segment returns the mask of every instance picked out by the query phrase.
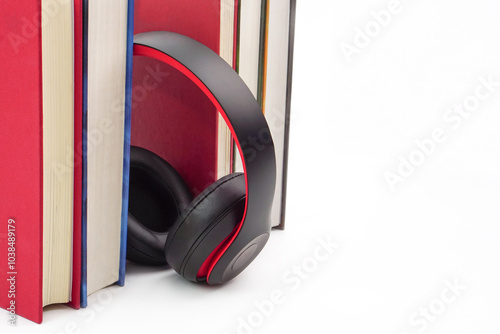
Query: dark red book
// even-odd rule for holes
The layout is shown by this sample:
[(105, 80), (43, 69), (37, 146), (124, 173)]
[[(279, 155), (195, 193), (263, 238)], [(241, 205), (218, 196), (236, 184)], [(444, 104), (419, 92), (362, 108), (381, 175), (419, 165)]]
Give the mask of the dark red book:
[(83, 0), (74, 0), (74, 98), (74, 181), (73, 224), (74, 228), (73, 233), (73, 255), (72, 296), (69, 305), (76, 309), (80, 309), (81, 291), (82, 245), (82, 201), (83, 157), (83, 140), (82, 136), (83, 122), (83, 23)]
[[(132, 109), (132, 145), (143, 147), (157, 154), (170, 163), (182, 176), (195, 196), (220, 176), (221, 171), (229, 172), (231, 161), (229, 151), (231, 147), (229, 135), (220, 123), (218, 112), (205, 95), (188, 79), (167, 65), (153, 59), (142, 57), (134, 57)], [(234, 66), (237, 11), (237, 1), (169, 0), (135, 0), (135, 33), (163, 30), (183, 34), (204, 44), (217, 53), (224, 55), (227, 62)]]

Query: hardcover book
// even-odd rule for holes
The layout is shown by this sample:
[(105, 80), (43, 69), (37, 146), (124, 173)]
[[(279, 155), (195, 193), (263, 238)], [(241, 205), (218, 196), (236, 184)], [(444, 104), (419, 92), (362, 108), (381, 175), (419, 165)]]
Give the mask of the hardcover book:
[(116, 283), (123, 285), (125, 280), (126, 248), (126, 239), (128, 212), (128, 189), (129, 185), (131, 88), (133, 37), (133, 16), (134, 4), (133, 0), (84, 0), (83, 85), (83, 143), (83, 190), (81, 303), (82, 307), (87, 306), (87, 296), (103, 288)]
[(56, 3), (46, 0), (29, 0), (21, 2), (1, 0), (0, 5), (2, 9), (0, 23), (0, 71), (2, 78), (0, 85), (0, 158), (0, 237), (1, 253), (0, 260), (0, 306), (8, 310), (11, 315), (17, 314), (38, 323), (42, 321), (42, 307), (56, 303), (66, 303), (77, 308), (79, 304), (79, 249), (80, 221), (74, 217), (79, 215), (78, 195), (74, 195), (74, 187), (78, 188), (79, 169), (75, 167), (75, 140), (82, 131), (75, 127), (74, 119), (82, 111), (75, 104), (75, 79), (79, 74), (74, 71), (75, 35), (79, 34), (78, 19), (74, 19), (73, 1), (61, 0)]
[[(231, 172), (231, 136), (224, 122), (211, 102), (190, 80), (167, 65), (153, 59), (142, 57), (134, 57), (132, 117), (132, 144), (152, 151), (170, 163), (182, 176), (195, 196), (220, 177)], [(165, 0), (135, 0), (135, 33), (163, 30), (182, 34), (201, 42), (223, 57), (230, 65), (234, 65), (235, 51), (237, 1), (210, 1), (188, 0), (183, 1)]]
[[(238, 30), (238, 53), (237, 68), (240, 75), (261, 105), (269, 125), (275, 146), (277, 167), (277, 183), (271, 216), (272, 226), (284, 230), (285, 222), (287, 179), (288, 149), (292, 84), (293, 57), (295, 22), (296, 0), (263, 0), (257, 1), (241, 0)], [(239, 154), (234, 154), (234, 170), (243, 171)]]

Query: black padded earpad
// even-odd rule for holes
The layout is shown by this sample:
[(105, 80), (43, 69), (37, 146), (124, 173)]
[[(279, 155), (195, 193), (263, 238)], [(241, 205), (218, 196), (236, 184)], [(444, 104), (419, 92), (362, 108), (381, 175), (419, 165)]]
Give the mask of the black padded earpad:
[(211, 185), (198, 196), (178, 219), (172, 227), (165, 246), (165, 256), (169, 265), (186, 279), (193, 281), (202, 281), (206, 278), (197, 278), (198, 271), (207, 258), (231, 233), (242, 220), (246, 203), (246, 189), (244, 173), (234, 173), (220, 179)]
[(163, 265), (167, 263), (164, 254), (164, 248), (168, 233), (171, 227), (184, 210), (192, 202), (192, 196), (188, 187), (174, 168), (161, 158), (152, 152), (142, 148), (131, 146), (129, 206), (127, 248), (127, 258), (132, 261), (148, 265)]

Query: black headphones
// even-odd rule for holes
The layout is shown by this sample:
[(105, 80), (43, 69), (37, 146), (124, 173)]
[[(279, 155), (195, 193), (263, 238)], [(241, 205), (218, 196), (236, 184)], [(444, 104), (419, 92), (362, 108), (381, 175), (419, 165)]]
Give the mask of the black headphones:
[[(129, 260), (150, 265), (169, 265), (186, 279), (196, 282), (206, 282), (211, 285), (221, 284), (232, 279), (242, 272), (258, 255), (268, 240), (271, 228), (270, 216), (276, 180), (276, 166), (274, 146), (268, 125), (258, 103), (239, 75), (219, 56), (203, 44), (180, 34), (159, 31), (139, 34), (134, 37), (134, 55), (151, 57), (170, 65), (185, 75), (201, 89), (217, 108), (225, 120), (242, 155), (244, 173), (234, 173), (221, 178), (206, 189), (193, 200), (188, 187), (174, 168), (154, 153), (138, 147), (131, 147), (130, 183), (127, 254)], [(248, 145), (257, 140), (259, 145)]]

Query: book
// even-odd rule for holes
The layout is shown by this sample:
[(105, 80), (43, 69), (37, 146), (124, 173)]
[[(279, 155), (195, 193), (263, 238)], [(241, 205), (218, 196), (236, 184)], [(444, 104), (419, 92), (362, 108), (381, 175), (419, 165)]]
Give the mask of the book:
[(0, 24), (0, 70), (3, 79), (0, 85), (0, 139), (2, 143), (0, 150), (1, 161), (0, 166), (0, 244), (2, 248), (0, 260), (0, 289), (5, 292), (0, 295), (0, 306), (10, 311), (9, 321), (15, 321), (15, 314), (38, 323), (42, 323), (44, 306), (56, 303), (67, 303), (78, 308), (79, 280), (77, 276), (79, 271), (78, 254), (79, 222), (73, 220), (74, 215), (78, 215), (78, 208), (73, 208), (75, 175), (75, 137), (74, 120), (76, 112), (74, 94), (74, 26), (73, 1), (61, 0), (56, 3), (48, 0), (29, 0), (21, 2), (1, 0), (0, 5), (2, 9)]
[[(240, 0), (238, 10), (237, 37), (237, 53), (236, 70), (240, 76), (247, 85), (254, 96), (262, 108), (263, 104), (264, 65), (266, 46), (266, 37), (268, 6), (268, 0)], [(238, 151), (237, 145), (233, 144), (232, 148), (233, 152), (232, 157), (233, 169), (238, 172), (243, 172), (243, 168), (242, 161), (239, 154), (233, 154)]]
[[(246, 0), (205, 2), (197, 0), (182, 1), (136, 0), (135, 33), (159, 30), (171, 31), (183, 34), (195, 39), (210, 47), (236, 69), (261, 105), (268, 121), (277, 149), (278, 176), (271, 222), (274, 227), (283, 228), (286, 198), (286, 178), (293, 53), (295, 1), (285, 0), (270, 1), (266, 0), (252, 1)], [(241, 160), (227, 127), (208, 100), (190, 81), (160, 62), (137, 56), (134, 60), (134, 84), (132, 134), (132, 144), (152, 151), (173, 165), (187, 182), (195, 196), (217, 179), (233, 171), (243, 171)], [(147, 80), (152, 78), (156, 81), (148, 84)]]
[(83, 161), (83, 0), (73, 0), (74, 24), (73, 26), (74, 36), (73, 46), (74, 50), (74, 146), (73, 156), (74, 166), (73, 209), (73, 273), (72, 277), (73, 285), (73, 289), (70, 304), (74, 309), (79, 309), (81, 304), (81, 293), (82, 227), (82, 209), (83, 205), (82, 201)]
[[(134, 57), (132, 110), (132, 145), (148, 149), (170, 163), (180, 174), (186, 182), (194, 196), (198, 194), (217, 179), (231, 171), (231, 136), (229, 130), (213, 105), (208, 99), (190, 80), (168, 66), (156, 60), (145, 57)], [(223, 57), (230, 65), (235, 66), (236, 49), (235, 49), (237, 5), (237, 0), (212, 1), (188, 0), (182, 1), (166, 0), (135, 0), (135, 33), (163, 30), (183, 34), (202, 43)]]
[(288, 157), (288, 147), (289, 139), (293, 68), (293, 57), (295, 26), (296, 0), (274, 0), (269, 2), (268, 11), (268, 21), (266, 43), (265, 77), (263, 105), (263, 109), (271, 131), (275, 145), (277, 166), (277, 184), (271, 218), (275, 225), (282, 230), (285, 225)]
[(133, 16), (134, 4), (133, 0), (111, 0), (107, 1), (85, 0), (83, 14), (84, 21), (83, 66), (83, 179), (82, 198), (83, 202), (82, 217), (82, 264), (81, 305), (86, 308), (88, 295), (115, 283), (124, 284), (126, 256), (126, 238), (128, 211), (128, 183), (130, 154), (131, 88), (133, 37)]
[[(277, 183), (271, 216), (272, 226), (284, 230), (285, 222), (289, 129), (292, 86), (293, 57), (295, 22), (296, 0), (265, 0), (257, 1), (241, 0), (241, 9), (238, 33), (238, 70), (240, 75), (261, 105), (269, 125), (275, 146), (277, 166)], [(241, 161), (238, 154), (234, 154), (234, 170), (242, 171)]]
[(238, 54), (236, 70), (240, 76), (245, 82), (262, 107), (263, 91), (264, 57), (266, 44), (265, 40), (267, 25), (267, 16), (268, 0), (241, 0), (239, 3), (239, 8), (237, 36), (237, 44)]

